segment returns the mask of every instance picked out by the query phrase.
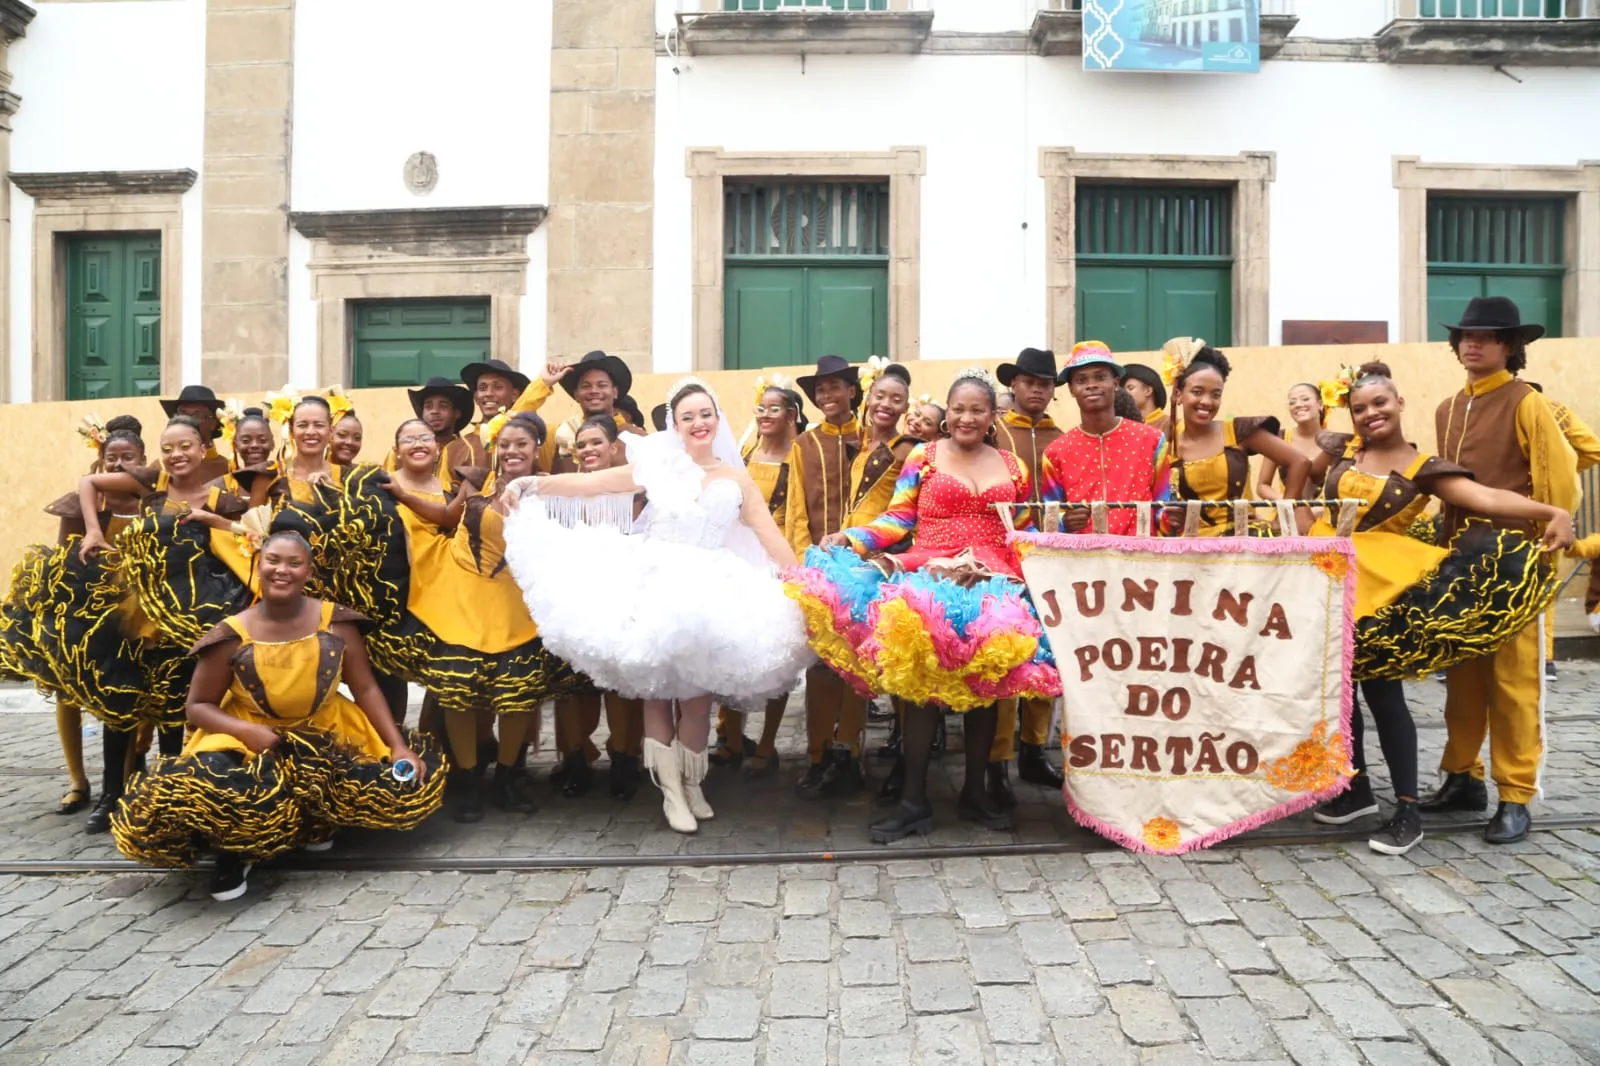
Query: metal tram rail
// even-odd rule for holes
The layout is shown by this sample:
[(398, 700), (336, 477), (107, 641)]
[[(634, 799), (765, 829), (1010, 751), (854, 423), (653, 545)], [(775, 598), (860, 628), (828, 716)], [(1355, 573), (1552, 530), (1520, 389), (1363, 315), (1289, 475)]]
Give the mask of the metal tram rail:
[[(433, 857), (363, 853), (307, 855), (296, 853), (263, 869), (307, 871), (513, 873), (622, 868), (740, 866), (782, 864), (861, 863), (969, 858), (1009, 858), (1046, 855), (1082, 854), (1119, 850), (1117, 845), (1084, 831), (1079, 837), (1047, 842), (948, 846), (886, 847), (864, 850), (813, 850), (655, 855), (517, 855)], [(1292, 847), (1359, 842), (1370, 836), (1370, 830), (1346, 826), (1337, 828), (1260, 830), (1218, 844), (1214, 850), (1245, 851), (1268, 847)], [(0, 860), (0, 875), (60, 876), (98, 873), (164, 875), (174, 871), (151, 868), (125, 859), (45, 860)], [(1600, 816), (1540, 817), (1533, 825), (1533, 832), (1600, 829)], [(1429, 836), (1481, 834), (1488, 824), (1486, 818), (1428, 825)]]

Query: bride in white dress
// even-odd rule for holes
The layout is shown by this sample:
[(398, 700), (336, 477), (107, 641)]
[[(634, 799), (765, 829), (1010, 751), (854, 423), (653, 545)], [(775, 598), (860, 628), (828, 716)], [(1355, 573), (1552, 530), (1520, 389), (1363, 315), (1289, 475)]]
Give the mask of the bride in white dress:
[[(800, 608), (785, 593), (776, 572), (798, 562), (740, 458), (736, 442), (708, 385), (689, 377), (676, 383), (668, 398), (669, 430), (652, 436), (624, 438), (630, 464), (601, 472), (518, 479), (505, 489), (515, 506), (505, 522), (506, 558), (547, 648), (590, 677), (597, 687), (644, 700), (644, 761), (664, 794), (663, 807), (672, 829), (688, 833), (714, 814), (704, 796), (711, 703), (761, 707), (769, 697), (790, 691), (799, 675), (812, 661)], [(645, 491), (649, 504), (637, 522), (630, 523), (633, 494)]]

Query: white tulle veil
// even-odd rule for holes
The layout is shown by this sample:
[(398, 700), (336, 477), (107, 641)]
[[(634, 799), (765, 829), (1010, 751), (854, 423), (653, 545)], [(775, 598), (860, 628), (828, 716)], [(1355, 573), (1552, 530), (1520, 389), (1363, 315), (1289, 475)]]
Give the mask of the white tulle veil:
[[(687, 448), (672, 416), (675, 401), (690, 387), (699, 387), (710, 399), (718, 416), (718, 425), (712, 444), (713, 455), (723, 464), (735, 468), (743, 467), (743, 460), (725, 413), (714, 391), (701, 379), (689, 375), (676, 381), (668, 392), (667, 403), (669, 421), (667, 430), (647, 436), (625, 435), (624, 444), (629, 462), (634, 465), (636, 477), (645, 489), (650, 502), (635, 528), (648, 531), (653, 509), (671, 509), (680, 489), (690, 498), (697, 500), (704, 484), (704, 473), (687, 460)], [(729, 530), (725, 547), (753, 566), (770, 570), (774, 565), (752, 529), (741, 518)], [(687, 473), (684, 479), (651, 476), (645, 471), (674, 467)]]

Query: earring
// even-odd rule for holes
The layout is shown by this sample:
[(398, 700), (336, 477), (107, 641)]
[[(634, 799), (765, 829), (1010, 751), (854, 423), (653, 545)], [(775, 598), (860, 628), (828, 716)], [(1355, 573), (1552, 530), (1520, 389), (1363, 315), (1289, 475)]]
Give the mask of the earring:
[(941, 419), (938, 426), (939, 432), (944, 435), (948, 435), (948, 429), (947, 420)]

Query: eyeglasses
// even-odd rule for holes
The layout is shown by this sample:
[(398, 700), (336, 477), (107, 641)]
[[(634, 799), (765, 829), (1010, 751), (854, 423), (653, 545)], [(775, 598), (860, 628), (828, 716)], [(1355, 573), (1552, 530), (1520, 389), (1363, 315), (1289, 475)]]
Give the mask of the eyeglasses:
[(757, 405), (754, 409), (756, 416), (762, 416), (783, 417), (788, 413), (789, 409), (786, 405), (775, 405), (767, 406)]
[(434, 442), (436, 438), (434, 434), (427, 434), (401, 437), (397, 439), (397, 444), (402, 447)]

